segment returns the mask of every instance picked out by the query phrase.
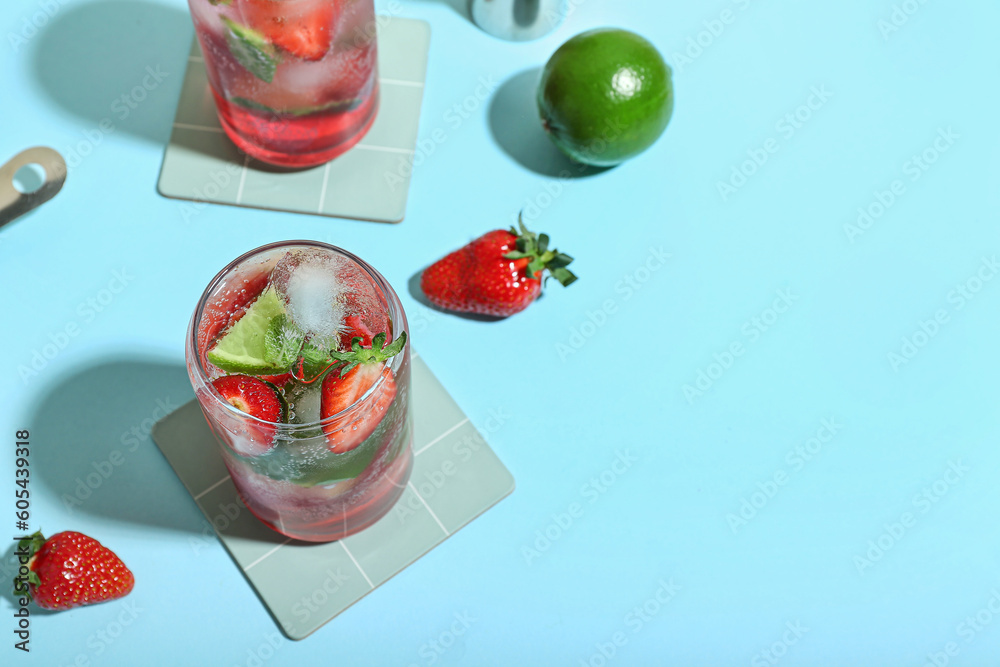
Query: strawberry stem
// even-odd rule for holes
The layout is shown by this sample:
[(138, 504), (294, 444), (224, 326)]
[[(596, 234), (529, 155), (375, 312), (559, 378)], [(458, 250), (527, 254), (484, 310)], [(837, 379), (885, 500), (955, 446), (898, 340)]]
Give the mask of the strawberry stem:
[(534, 278), (543, 271), (547, 269), (552, 278), (556, 279), (561, 285), (566, 286), (577, 280), (577, 276), (566, 268), (573, 260), (571, 256), (559, 252), (555, 249), (550, 250), (548, 246), (551, 238), (546, 234), (536, 234), (528, 230), (524, 224), (522, 211), (518, 219), (519, 230), (512, 226), (510, 232), (516, 236), (516, 249), (505, 254), (503, 258), (512, 259), (528, 258), (529, 262), (526, 269), (529, 278)]
[(305, 343), (299, 353), (299, 359), (293, 364), (292, 371), (293, 377), (304, 384), (310, 384), (322, 378), (331, 367), (336, 363), (328, 352)]
[[(46, 539), (40, 531), (37, 531), (31, 535), (18, 541), (18, 553), (19, 557), (26, 552), (28, 556), (25, 562), (28, 567), (28, 573), (25, 578), (19, 577), (15, 577), (14, 584), (14, 592), (17, 597), (26, 597), (31, 600), (31, 585), (37, 586), (41, 583), (37, 573), (30, 566), (35, 556), (45, 543)], [(26, 579), (27, 585), (24, 590), (20, 590), (19, 583)]]
[(389, 345), (385, 345), (387, 334), (382, 332), (374, 336), (371, 347), (366, 349), (361, 345), (362, 337), (353, 337), (351, 343), (351, 350), (344, 352), (334, 351), (330, 353), (332, 358), (345, 364), (340, 371), (341, 378), (355, 367), (361, 364), (372, 363), (384, 363), (403, 350), (406, 340), (406, 331), (400, 333), (399, 337)]

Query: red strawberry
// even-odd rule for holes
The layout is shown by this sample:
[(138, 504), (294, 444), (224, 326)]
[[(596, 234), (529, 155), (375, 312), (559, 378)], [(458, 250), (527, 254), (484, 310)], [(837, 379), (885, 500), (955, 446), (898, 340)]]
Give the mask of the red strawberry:
[(266, 422), (279, 423), (284, 422), (286, 410), (281, 397), (274, 386), (260, 379), (250, 376), (237, 374), (218, 378), (211, 383), (224, 399), (239, 410)]
[(349, 350), (352, 346), (353, 338), (357, 337), (361, 338), (360, 343), (362, 347), (371, 347), (374, 335), (369, 328), (360, 317), (356, 315), (345, 317), (344, 323), (348, 328), (341, 336), (341, 346)]
[(321, 418), (326, 419), (344, 411), (352, 406), (382, 378), (382, 383), (376, 394), (367, 398), (367, 404), (360, 406), (349, 422), (341, 420), (323, 425), (328, 448), (335, 453), (344, 453), (352, 450), (369, 437), (378, 425), (395, 396), (397, 389), (391, 370), (386, 363), (390, 358), (402, 351), (406, 341), (406, 332), (401, 332), (399, 337), (388, 346), (384, 346), (386, 334), (381, 332), (374, 337), (370, 348), (363, 348), (359, 337), (354, 338), (350, 352), (333, 352), (333, 357), (346, 364), (339, 370), (331, 372), (325, 377), (321, 389)]
[(265, 376), (258, 376), (261, 380), (276, 386), (278, 388), (283, 388), (294, 375), (290, 372), (279, 375)]
[(431, 303), (448, 310), (500, 317), (505, 317), (522, 311), (538, 297), (542, 288), (542, 274), (547, 268), (553, 277), (565, 287), (577, 279), (566, 267), (572, 262), (572, 257), (548, 248), (549, 237), (545, 234), (538, 235), (527, 230), (520, 220), (520, 234), (516, 229), (491, 231), (433, 264), (424, 271), (421, 278), (421, 288)]
[(124, 597), (134, 588), (134, 575), (115, 554), (92, 538), (77, 532), (68, 531), (56, 534), (46, 540), (39, 531), (20, 541), (18, 553), (28, 553), (27, 591), (23, 580), (19, 576), (15, 586), (15, 593), (33, 598), (36, 604), (43, 609), (62, 610)]
[(203, 314), (199, 322), (197, 336), (197, 349), (202, 350), (202, 355), (211, 347), (210, 342), (244, 316), (248, 307), (266, 287), (270, 273), (263, 272), (244, 279), (238, 286), (219, 294), (214, 295), (204, 308)]
[(230, 375), (215, 379), (212, 384), (224, 399), (239, 410), (270, 424), (246, 423), (245, 434), (235, 437), (227, 438), (227, 442), (240, 454), (253, 457), (262, 455), (274, 446), (275, 423), (283, 423), (287, 421), (288, 405), (281, 393), (275, 385), (261, 379), (245, 375)]
[(250, 26), (264, 34), (271, 42), (298, 58), (313, 61), (322, 59), (330, 49), (335, 20), (340, 11), (339, 3), (330, 1), (292, 4), (278, 0), (246, 0), (241, 4), (243, 17)]

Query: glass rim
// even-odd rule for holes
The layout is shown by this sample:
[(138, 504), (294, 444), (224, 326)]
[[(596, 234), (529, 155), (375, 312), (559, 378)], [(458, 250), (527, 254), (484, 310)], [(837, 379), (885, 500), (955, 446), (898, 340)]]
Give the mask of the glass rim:
[[(289, 433), (326, 426), (340, 420), (358, 408), (385, 384), (387, 376), (382, 373), (369, 389), (349, 406), (330, 416), (306, 423), (292, 423), (267, 421), (238, 409), (222, 397), (210, 380), (198, 348), (198, 328), (210, 296), (217, 287), (244, 262), (258, 255), (282, 248), (303, 247), (314, 247), (334, 252), (354, 262), (371, 278), (374, 285), (385, 298), (394, 330), (404, 331), (408, 328), (404, 310), (395, 291), (384, 277), (372, 266), (356, 255), (342, 248), (320, 241), (300, 239), (268, 243), (246, 252), (230, 262), (212, 278), (200, 297), (189, 326), (187, 345), (193, 350), (195, 358), (193, 366), (201, 383), (206, 386), (208, 394), (224, 409), (235, 417), (254, 423), (276, 428), (278, 433)], [(405, 356), (409, 355), (409, 335), (402, 350), (385, 364), (392, 371), (396, 371), (402, 364)]]

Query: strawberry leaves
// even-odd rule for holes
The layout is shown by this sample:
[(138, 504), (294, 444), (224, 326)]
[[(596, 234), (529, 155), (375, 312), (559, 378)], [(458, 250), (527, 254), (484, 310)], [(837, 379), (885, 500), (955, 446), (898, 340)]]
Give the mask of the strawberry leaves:
[(352, 338), (350, 350), (345, 352), (331, 351), (332, 358), (345, 364), (340, 371), (341, 378), (358, 365), (369, 363), (383, 363), (403, 350), (406, 340), (406, 333), (404, 330), (397, 339), (387, 346), (384, 345), (387, 337), (385, 331), (373, 336), (371, 348), (362, 347), (362, 337), (356, 337)]
[(519, 216), (518, 223), (519, 229), (511, 227), (510, 232), (517, 237), (515, 244), (517, 249), (502, 255), (507, 259), (529, 259), (526, 269), (529, 278), (536, 278), (543, 270), (548, 269), (550, 275), (562, 285), (567, 286), (577, 280), (577, 276), (566, 268), (573, 260), (572, 256), (547, 248), (550, 240), (548, 235), (543, 233), (539, 235), (528, 230), (523, 223), (523, 213)]
[[(18, 543), (18, 553), (22, 555), (27, 555), (27, 560), (21, 562), (29, 563), (43, 546), (46, 540), (41, 531), (37, 531), (31, 535), (22, 539)], [(26, 579), (26, 583), (22, 583), (24, 579), (15, 579), (15, 595), (27, 597), (30, 601), (32, 598), (32, 586), (37, 586), (41, 583), (37, 573), (29, 567)]]

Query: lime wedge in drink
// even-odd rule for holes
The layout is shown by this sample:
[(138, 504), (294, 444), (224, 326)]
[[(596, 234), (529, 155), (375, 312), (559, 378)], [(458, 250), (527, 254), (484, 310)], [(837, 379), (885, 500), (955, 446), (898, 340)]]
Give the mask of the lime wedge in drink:
[(304, 335), (291, 324), (285, 312), (284, 303), (273, 287), (269, 285), (240, 318), (207, 354), (208, 360), (223, 371), (259, 375), (269, 375), (287, 372), (291, 367), (303, 345)]

